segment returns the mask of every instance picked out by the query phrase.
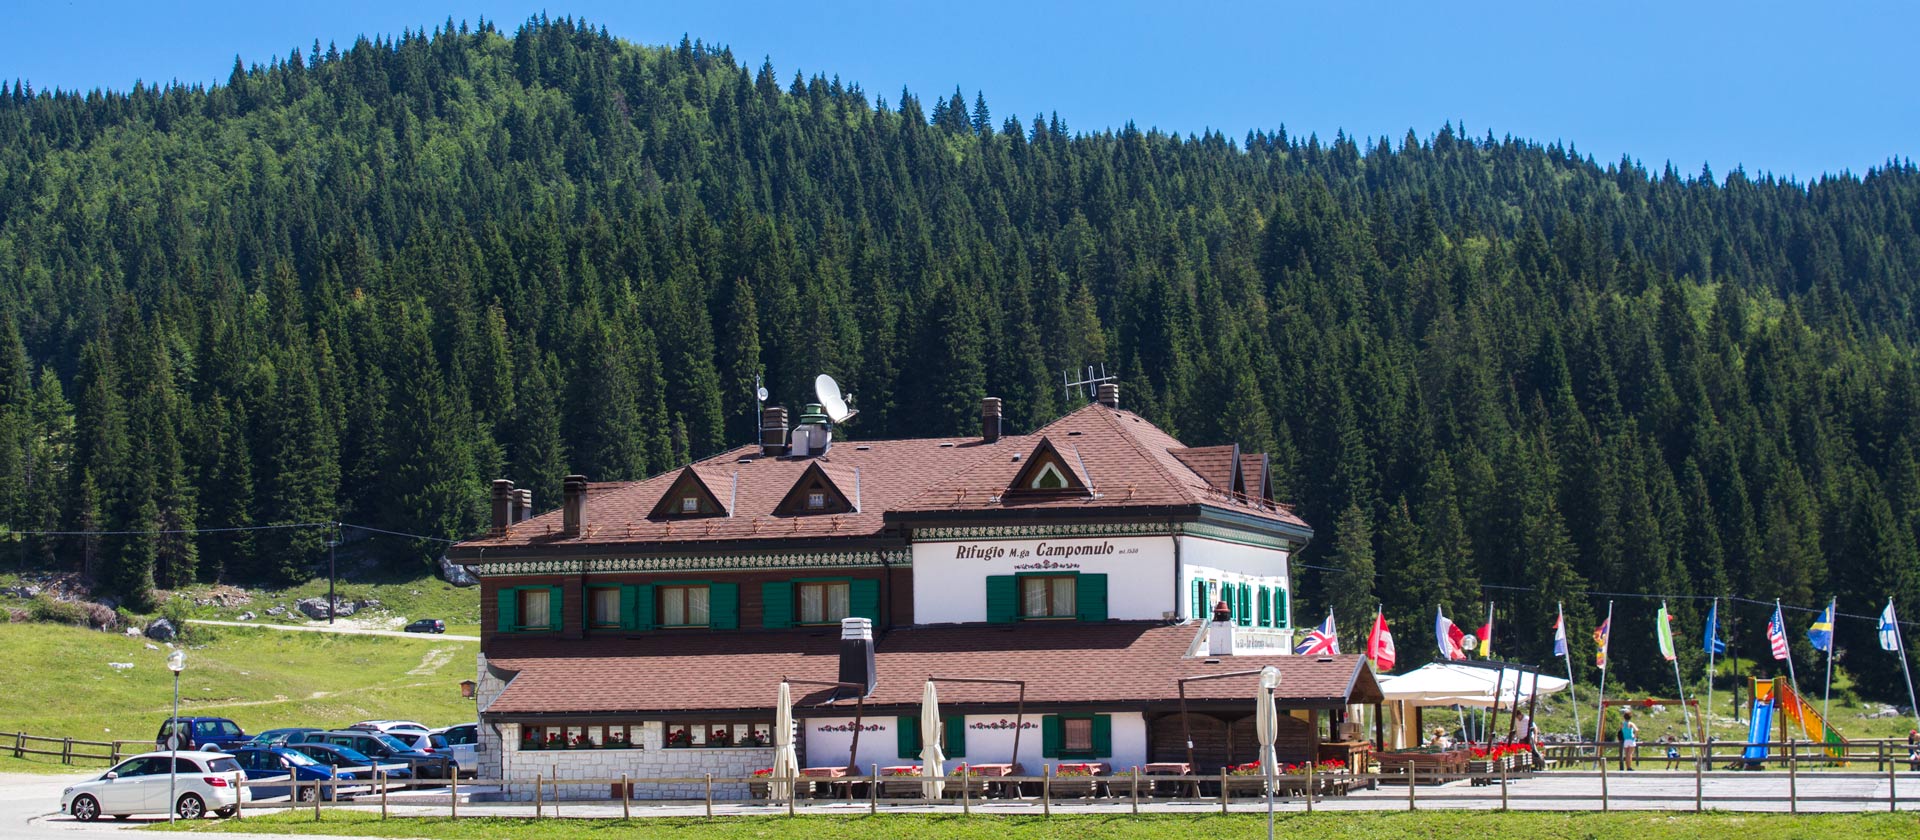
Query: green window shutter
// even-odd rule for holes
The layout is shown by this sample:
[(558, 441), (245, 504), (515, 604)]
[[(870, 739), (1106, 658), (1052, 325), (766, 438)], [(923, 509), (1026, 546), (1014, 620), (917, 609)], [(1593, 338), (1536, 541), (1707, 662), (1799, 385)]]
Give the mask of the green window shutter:
[(992, 575), (986, 577), (986, 620), (991, 623), (1013, 623), (1018, 615), (1017, 578), (1011, 575)]
[(1206, 584), (1204, 580), (1194, 579), (1192, 583), (1192, 600), (1193, 604), (1192, 617), (1204, 621), (1209, 620), (1209, 613), (1206, 602)]
[(633, 624), (632, 629), (643, 631), (654, 629), (657, 603), (655, 597), (655, 587), (650, 584), (633, 585), (635, 608), (633, 615)]
[(1042, 757), (1047, 758), (1059, 758), (1062, 752), (1063, 742), (1063, 729), (1059, 715), (1047, 715), (1042, 717)]
[(1242, 626), (1252, 626), (1252, 586), (1244, 582), (1239, 585), (1239, 595), (1241, 602), (1241, 608), (1238, 623)]
[(880, 618), (880, 609), (879, 580), (851, 580), (849, 584), (849, 607), (851, 616), (868, 618), (874, 621), (877, 628)]
[(948, 758), (960, 758), (966, 755), (965, 717), (961, 715), (948, 715), (943, 717), (943, 751)]
[(1276, 589), (1275, 596), (1275, 627), (1290, 628), (1289, 591), (1285, 589)]
[(917, 758), (920, 752), (920, 741), (919, 720), (917, 716), (904, 715), (896, 717), (897, 751), (900, 758)]
[(1100, 714), (1092, 716), (1091, 737), (1095, 757), (1109, 757), (1113, 756), (1112, 739), (1112, 723), (1110, 715)]
[(560, 632), (564, 626), (564, 598), (562, 586), (549, 586), (549, 631)]
[(1261, 627), (1271, 626), (1271, 601), (1269, 587), (1262, 585), (1258, 589), (1257, 624)]
[(737, 629), (739, 625), (739, 606), (738, 583), (715, 583), (709, 585), (710, 626), (713, 629)]
[(638, 607), (637, 602), (638, 591), (636, 586), (631, 584), (622, 584), (620, 588), (621, 605), (620, 610), (620, 625), (623, 630), (633, 630), (638, 629), (637, 616)]
[(763, 627), (767, 629), (785, 629), (793, 626), (794, 600), (793, 582), (780, 581), (763, 583), (761, 588)]
[(497, 632), (508, 633), (515, 631), (518, 621), (518, 588), (503, 588), (497, 591), (497, 619), (496, 628)]
[(1085, 622), (1107, 621), (1108, 617), (1108, 575), (1082, 573), (1076, 577), (1076, 609), (1078, 620)]

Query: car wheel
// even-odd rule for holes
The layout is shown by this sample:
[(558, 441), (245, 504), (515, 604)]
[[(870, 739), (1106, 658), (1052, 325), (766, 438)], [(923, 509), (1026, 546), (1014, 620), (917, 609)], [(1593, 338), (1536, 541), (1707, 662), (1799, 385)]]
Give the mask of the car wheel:
[(197, 794), (189, 793), (181, 796), (176, 804), (175, 814), (179, 818), (185, 820), (192, 820), (201, 818), (207, 813), (204, 801)]
[(231, 807), (222, 808), (215, 811), (216, 816), (220, 818), (232, 818), (237, 812), (237, 807), (229, 806)]
[(77, 821), (88, 822), (96, 820), (100, 815), (100, 808), (98, 802), (93, 797), (83, 794), (75, 798), (70, 804), (69, 812)]
[(296, 801), (303, 803), (309, 803), (313, 801), (314, 793), (314, 789), (310, 787), (303, 787), (296, 787)]

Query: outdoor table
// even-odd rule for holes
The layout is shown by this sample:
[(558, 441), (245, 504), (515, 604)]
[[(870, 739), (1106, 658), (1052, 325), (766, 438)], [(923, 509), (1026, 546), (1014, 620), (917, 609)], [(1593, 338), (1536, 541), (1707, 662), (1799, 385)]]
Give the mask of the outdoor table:
[(887, 766), (880, 768), (882, 779), (882, 795), (892, 798), (920, 798), (923, 792), (923, 788), (920, 774), (924, 768), (919, 764)]
[[(1179, 776), (1192, 777), (1192, 765), (1185, 762), (1158, 762), (1144, 765), (1141, 769), (1142, 774), (1148, 776)], [(1178, 795), (1182, 781), (1149, 779), (1149, 795), (1157, 795), (1162, 784), (1171, 785), (1173, 795)], [(1198, 793), (1193, 778), (1183, 780)]]
[[(1021, 771), (1020, 765), (1016, 764), (969, 764), (972, 775), (982, 777), (1000, 777), (1016, 775)], [(1012, 788), (1011, 796), (1017, 797), (1019, 793), (1017, 784), (997, 783), (988, 789), (997, 791), (1000, 796), (1005, 797), (1009, 795), (1008, 787)]]
[(849, 796), (851, 792), (851, 782), (847, 778), (847, 768), (843, 766), (817, 767), (803, 768), (799, 771), (801, 776), (808, 779), (828, 780), (810, 784), (810, 798), (816, 798), (819, 790), (824, 789), (829, 792), (827, 798), (835, 798), (839, 795), (837, 789), (843, 785), (847, 787)]

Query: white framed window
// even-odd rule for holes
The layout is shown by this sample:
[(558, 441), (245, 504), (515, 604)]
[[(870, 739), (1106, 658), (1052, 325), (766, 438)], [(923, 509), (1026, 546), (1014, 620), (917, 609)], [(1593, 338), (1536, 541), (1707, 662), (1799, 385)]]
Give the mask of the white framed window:
[(820, 510), (825, 508), (826, 504), (826, 494), (822, 491), (808, 491), (806, 502), (806, 507), (810, 510)]
[(681, 499), (680, 509), (682, 513), (697, 513), (699, 510), (699, 501), (697, 497), (693, 496), (686, 496)]
[(544, 629), (550, 626), (550, 590), (542, 587), (522, 589), (518, 592), (519, 622), (520, 627)]
[(796, 585), (799, 610), (799, 622), (803, 624), (825, 624), (836, 623), (850, 615), (850, 584), (846, 582), (803, 582)]
[(1022, 618), (1064, 618), (1077, 616), (1076, 590), (1076, 578), (1070, 575), (1060, 576), (1049, 576), (1035, 575), (1021, 578), (1022, 602)]
[(661, 625), (669, 627), (706, 626), (710, 624), (709, 587), (702, 586), (664, 586), (659, 588), (660, 612)]

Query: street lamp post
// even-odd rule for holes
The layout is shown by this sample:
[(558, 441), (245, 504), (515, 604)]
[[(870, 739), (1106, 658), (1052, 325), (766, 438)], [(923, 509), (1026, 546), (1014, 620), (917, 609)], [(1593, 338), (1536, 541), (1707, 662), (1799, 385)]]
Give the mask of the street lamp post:
[(169, 773), (169, 826), (174, 823), (178, 810), (176, 798), (177, 794), (177, 754), (181, 736), (178, 714), (180, 675), (185, 666), (185, 655), (183, 650), (175, 649), (169, 655), (166, 662), (168, 669), (172, 672), (174, 685), (172, 718), (170, 722), (168, 743), (170, 752)]

